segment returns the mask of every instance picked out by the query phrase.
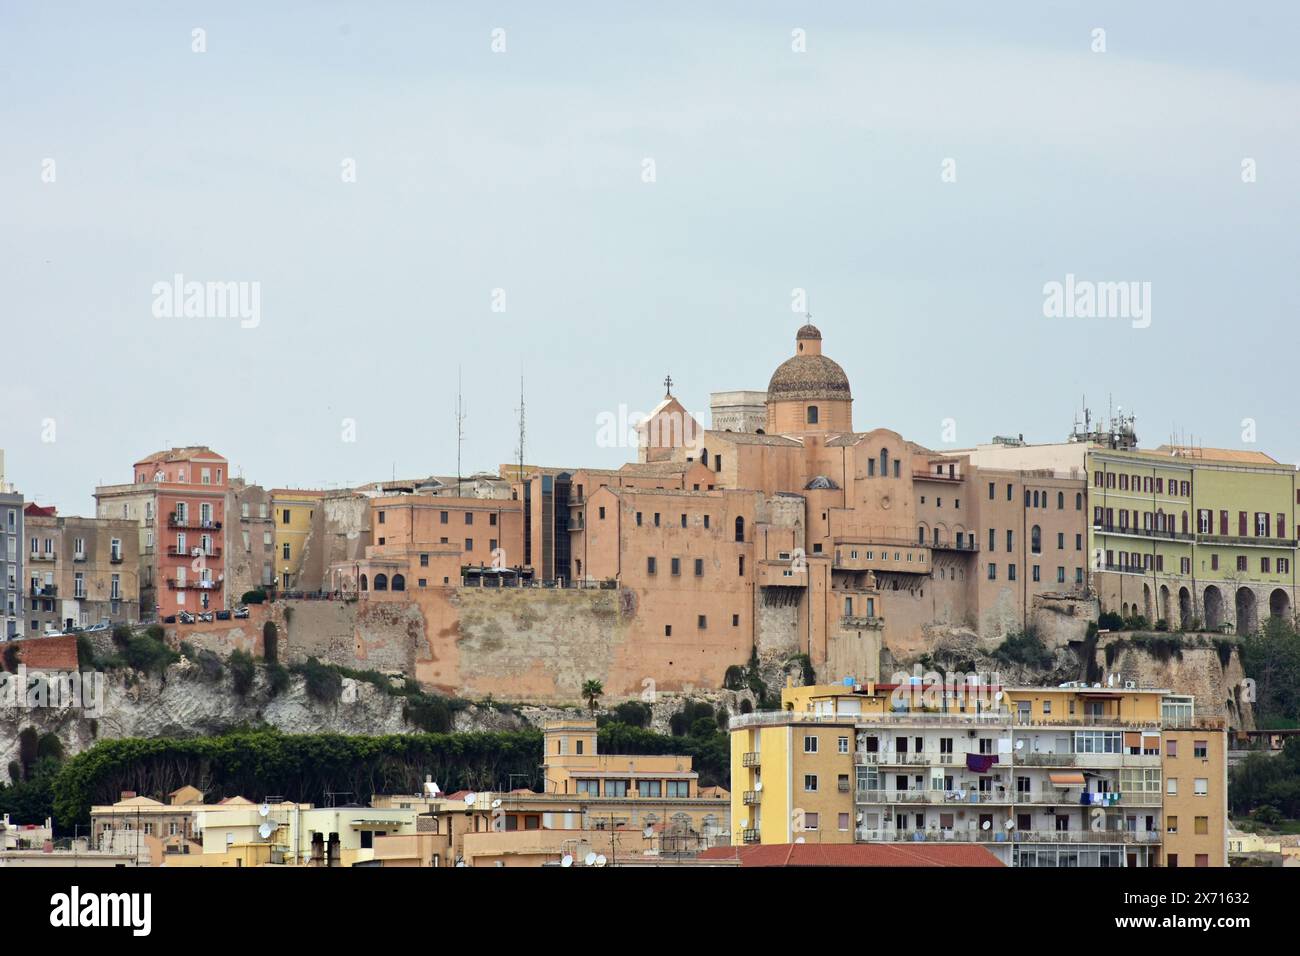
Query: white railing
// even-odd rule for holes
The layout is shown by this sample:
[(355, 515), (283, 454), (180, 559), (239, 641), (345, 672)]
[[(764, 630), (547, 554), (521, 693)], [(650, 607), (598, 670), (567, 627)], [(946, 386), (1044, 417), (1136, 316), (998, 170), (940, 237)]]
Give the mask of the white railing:
[(803, 711), (768, 711), (735, 716), (729, 720), (729, 730), (738, 730), (754, 727), (794, 724), (854, 724), (865, 728), (895, 726), (983, 726), (1017, 728), (1073, 728), (1092, 727), (1112, 729), (1160, 729), (1160, 721), (1155, 719), (1134, 721), (1111, 717), (1079, 717), (1029, 721), (1016, 719), (1014, 715), (1006, 712), (974, 714), (954, 713), (896, 712), (885, 714), (866, 713), (828, 714)]

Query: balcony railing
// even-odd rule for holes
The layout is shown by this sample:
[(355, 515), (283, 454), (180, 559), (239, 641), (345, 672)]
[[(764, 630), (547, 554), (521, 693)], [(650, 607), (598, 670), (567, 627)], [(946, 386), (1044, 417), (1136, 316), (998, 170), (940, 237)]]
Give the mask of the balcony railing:
[(867, 616), (844, 615), (840, 619), (840, 626), (849, 629), (879, 629), (883, 628), (884, 622), (882, 618), (873, 615)]
[(1161, 725), (1158, 719), (1126, 720), (1116, 716), (1081, 716), (1025, 720), (1007, 712), (973, 714), (933, 712), (894, 712), (887, 714), (829, 714), (787, 711), (766, 711), (730, 717), (729, 730), (747, 729), (752, 727), (814, 724), (853, 725), (867, 728), (892, 726), (977, 727), (1102, 727), (1116, 729), (1158, 729)]
[(167, 578), (167, 584), (170, 590), (215, 590), (220, 588), (220, 582), (212, 581), (193, 580), (179, 581), (174, 578)]
[(758, 752), (748, 752), (743, 754), (742, 761), (742, 766), (748, 768), (755, 768), (761, 766), (760, 755)]
[(53, 561), (56, 559), (56, 555), (51, 552), (44, 552), (40, 553), (34, 552), (29, 555), (29, 561)]
[(1289, 549), (1295, 549), (1297, 545), (1297, 538), (1278, 538), (1258, 536), (1239, 536), (1208, 534), (1200, 534), (1196, 537), (1200, 543), (1230, 546), (1244, 546)]
[(111, 554), (109, 559), (111, 564), (123, 564), (124, 559), (121, 553)]
[(1156, 538), (1164, 540), (1192, 541), (1196, 538), (1193, 533), (1157, 529), (1132, 527), (1103, 522), (1094, 522), (1092, 528), (1094, 532), (1141, 537)]
[(206, 549), (199, 547), (184, 549), (179, 549), (174, 546), (167, 547), (167, 553), (168, 557), (185, 558), (202, 557), (220, 558), (222, 553), (220, 548), (213, 547)]
[(221, 530), (222, 522), (218, 521), (187, 518), (179, 520), (174, 512), (168, 516), (168, 527), (174, 529), (191, 530)]
[(744, 844), (756, 844), (760, 842), (759, 830), (755, 828), (747, 828), (742, 831), (742, 840)]
[(979, 542), (973, 539), (965, 539), (961, 541), (945, 541), (937, 542), (927, 545), (934, 550), (941, 551), (954, 551), (972, 553), (980, 551)]
[(1113, 830), (1021, 831), (996, 825), (988, 830), (952, 829), (908, 830), (885, 829), (869, 830), (861, 828), (856, 832), (857, 842), (939, 842), (1069, 844), (1159, 844), (1162, 834), (1157, 830), (1141, 831)]
[(755, 805), (761, 802), (761, 791), (751, 790), (749, 791), (744, 791), (742, 799), (745, 805)]
[(48, 585), (38, 586), (32, 585), (30, 592), (32, 596), (49, 597), (57, 596), (58, 589), (56, 585)]

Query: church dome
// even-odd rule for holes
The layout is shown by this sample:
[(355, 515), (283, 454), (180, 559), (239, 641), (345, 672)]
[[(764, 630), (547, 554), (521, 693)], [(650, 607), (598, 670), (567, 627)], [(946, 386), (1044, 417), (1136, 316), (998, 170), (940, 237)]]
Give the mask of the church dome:
[[(851, 400), (849, 379), (840, 365), (825, 355), (805, 351), (783, 362), (772, 375), (768, 388), (768, 401)], [(813, 326), (806, 326), (796, 335), (799, 341), (820, 340), (820, 333)], [(812, 335), (805, 335), (806, 330), (811, 330)]]

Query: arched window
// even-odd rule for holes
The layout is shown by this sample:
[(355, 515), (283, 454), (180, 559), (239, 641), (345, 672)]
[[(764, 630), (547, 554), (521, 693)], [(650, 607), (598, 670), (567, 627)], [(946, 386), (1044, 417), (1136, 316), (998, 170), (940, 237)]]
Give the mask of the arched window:
[(1031, 528), (1031, 551), (1036, 554), (1041, 553), (1041, 528), (1036, 525)]
[(360, 575), (360, 591), (369, 591), (368, 582), (368, 576), (364, 573)]
[(1082, 511), (1083, 497), (1081, 493), (1076, 493), (1076, 511)]
[(887, 448), (882, 448), (879, 455), (881, 476), (886, 478), (888, 474), (889, 453)]
[(744, 535), (744, 517), (738, 516), (735, 520), (735, 541), (742, 542), (745, 540)]
[(403, 574), (395, 574), (392, 579), (391, 589), (394, 591), (405, 591), (405, 582)]
[(918, 544), (923, 546), (926, 542), (925, 530), (924, 526), (918, 526)]
[(374, 580), (374, 591), (384, 591), (388, 590), (388, 580), (386, 574), (380, 573), (375, 575)]
[(819, 412), (818, 407), (814, 405), (807, 406), (807, 424), (817, 424)]
[(1064, 495), (1063, 491), (1058, 491), (1058, 510), (1064, 510)]

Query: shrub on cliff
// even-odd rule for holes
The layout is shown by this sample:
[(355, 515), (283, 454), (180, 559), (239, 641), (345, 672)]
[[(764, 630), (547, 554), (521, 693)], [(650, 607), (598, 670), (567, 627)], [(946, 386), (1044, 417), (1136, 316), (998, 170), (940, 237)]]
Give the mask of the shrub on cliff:
[(253, 687), (256, 670), (254, 661), (251, 655), (244, 651), (236, 649), (230, 654), (227, 663), (232, 676), (232, 685), (234, 690), (241, 698), (246, 697), (248, 693)]
[(308, 695), (319, 703), (334, 704), (340, 699), (342, 688), (342, 677), (338, 670), (322, 663), (316, 657), (311, 657), (305, 663), (294, 666), (293, 672), (304, 677)]

